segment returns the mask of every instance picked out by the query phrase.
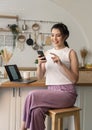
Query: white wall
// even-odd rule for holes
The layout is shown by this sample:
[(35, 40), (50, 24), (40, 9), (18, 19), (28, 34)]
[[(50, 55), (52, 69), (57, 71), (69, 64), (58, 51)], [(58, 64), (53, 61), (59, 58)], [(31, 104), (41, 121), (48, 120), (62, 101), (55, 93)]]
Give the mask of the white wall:
[[(0, 14), (17, 15), (21, 18), (33, 20), (40, 20), (53, 21), (57, 21), (65, 23), (68, 27), (70, 31), (70, 36), (68, 40), (69, 45), (76, 50), (80, 61), (81, 61), (80, 54), (79, 50), (83, 47), (85, 47), (90, 51), (92, 51), (91, 46), (91, 28), (92, 19), (89, 14), (91, 11), (92, 10), (91, 7), (92, 2), (90, 0), (88, 4), (87, 1), (88, 0), (84, 0), (78, 1), (76, 2), (72, 0), (66, 1), (62, 0), (62, 3), (61, 0), (39, 0), (28, 0), (24, 1), (20, 0), (1, 0), (0, 3)], [(10, 62), (11, 63), (17, 63), (19, 67), (20, 66), (32, 66), (34, 65), (34, 61), (37, 56), (36, 52), (30, 47), (25, 44), (25, 49), (22, 51), (18, 50), (20, 49), (15, 49), (14, 54)], [(88, 56), (87, 62), (92, 62), (91, 57), (91, 52)], [(46, 29), (44, 25), (44, 27), (44, 32)], [(52, 27), (52, 24), (51, 25)]]
[(78, 1), (72, 0), (67, 0), (69, 1), (61, 0), (50, 0), (59, 6), (63, 8), (67, 11), (72, 15), (75, 20), (76, 18), (77, 23), (79, 24), (82, 29), (83, 32), (85, 36), (84, 36), (87, 42), (87, 44), (89, 44), (88, 50), (89, 52), (87, 59), (88, 57), (87, 61), (90, 61), (92, 63), (91, 57), (92, 55), (91, 38), (92, 38), (91, 34), (92, 30), (91, 26), (92, 20), (91, 11), (92, 13), (92, 1), (90, 0), (76, 0)]

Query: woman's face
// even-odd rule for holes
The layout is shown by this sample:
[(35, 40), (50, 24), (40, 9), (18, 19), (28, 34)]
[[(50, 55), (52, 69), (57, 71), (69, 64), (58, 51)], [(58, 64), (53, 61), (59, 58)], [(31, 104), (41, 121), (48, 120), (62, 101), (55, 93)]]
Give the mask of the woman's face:
[(51, 40), (55, 48), (56, 47), (64, 47), (64, 37), (59, 30), (60, 29), (57, 29), (53, 28), (51, 34)]

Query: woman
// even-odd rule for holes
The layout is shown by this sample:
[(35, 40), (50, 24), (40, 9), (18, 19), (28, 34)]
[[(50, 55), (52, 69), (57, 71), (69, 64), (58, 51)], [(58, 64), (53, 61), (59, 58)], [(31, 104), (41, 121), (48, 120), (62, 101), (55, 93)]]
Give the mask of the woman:
[(69, 36), (69, 32), (67, 26), (62, 23), (57, 23), (59, 24), (55, 24), (51, 29), (51, 40), (54, 47), (46, 52), (45, 56), (46, 58), (46, 60), (44, 60), (44, 57), (38, 56), (38, 61), (37, 76), (40, 80), (41, 79), (44, 77), (45, 74), (46, 80), (46, 84), (48, 87), (48, 89), (44, 90), (35, 90), (30, 92), (27, 97), (25, 103), (24, 107), (23, 120), (22, 126), (21, 130), (27, 130), (27, 128), (30, 128), (30, 130), (44, 130), (45, 128), (45, 123), (44, 125), (45, 117), (45, 113), (49, 110), (47, 109), (61, 108), (72, 107), (74, 104), (76, 100), (77, 95), (75, 87), (75, 83), (77, 82), (79, 73), (78, 72), (78, 59), (75, 51), (74, 50), (69, 48), (67, 43), (66, 40)]

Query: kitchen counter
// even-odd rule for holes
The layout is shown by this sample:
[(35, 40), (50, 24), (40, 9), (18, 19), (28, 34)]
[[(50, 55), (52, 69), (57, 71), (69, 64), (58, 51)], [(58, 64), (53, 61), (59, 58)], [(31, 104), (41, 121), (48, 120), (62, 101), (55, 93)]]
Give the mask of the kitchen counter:
[[(42, 87), (46, 87), (45, 83), (45, 79), (41, 79), (43, 80), (38, 80), (34, 82), (26, 84), (24, 83), (10, 82), (9, 80), (1, 83), (0, 86), (0, 87), (4, 88), (3, 87), (5, 88), (6, 87), (17, 87), (15, 88), (20, 87), (27, 87), (25, 86), (30, 87), (38, 87), (38, 86)], [(92, 87), (92, 83), (91, 79), (90, 82), (86, 80), (80, 79), (79, 80), (76, 84), (76, 86), (82, 86), (80, 87), (84, 86), (88, 86)], [(82, 80), (85, 82), (80, 81)], [(37, 79), (36, 77), (35, 79)]]
[[(90, 86), (91, 88), (92, 84), (92, 69), (79, 68), (79, 79), (76, 85), (79, 86)], [(0, 87), (26, 87), (24, 86), (31, 87), (38, 87), (36, 86), (46, 87), (45, 83), (45, 79), (39, 80), (35, 82), (27, 84), (21, 83), (17, 83), (11, 82), (7, 79), (8, 80), (3, 79), (5, 80), (1, 79), (3, 82), (1, 82)], [(36, 71), (36, 67), (28, 67), (30, 68), (26, 67), (21, 67), (19, 68), (21, 72), (21, 70), (26, 71)], [(35, 79), (37, 79), (36, 76)]]
[[(41, 79), (43, 80), (39, 80), (31, 83), (25, 84), (25, 83), (11, 82), (9, 80), (1, 83), (0, 86), (1, 87), (26, 87), (24, 86), (31, 87), (35, 87), (39, 86), (42, 87), (46, 87), (45, 83), (45, 79)], [(34, 77), (32, 77), (36, 79), (38, 78)]]

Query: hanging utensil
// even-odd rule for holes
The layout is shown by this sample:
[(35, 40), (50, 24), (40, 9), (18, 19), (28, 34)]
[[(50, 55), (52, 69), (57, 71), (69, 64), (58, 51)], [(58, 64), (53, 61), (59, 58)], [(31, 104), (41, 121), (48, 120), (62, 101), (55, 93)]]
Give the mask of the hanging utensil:
[(31, 38), (31, 34), (29, 34), (29, 37), (26, 41), (27, 45), (28, 45), (32, 46), (33, 44), (33, 39)]
[(51, 45), (51, 37), (50, 36), (46, 36), (45, 45)]
[(46, 44), (43, 44), (44, 40), (44, 34), (42, 33), (40, 33), (40, 42), (41, 42), (39, 46), (39, 50), (43, 50), (44, 48), (42, 47)]
[(41, 45), (44, 46), (45, 46), (44, 41), (44, 35), (45, 34), (41, 33)]
[(26, 39), (25, 35), (21, 34), (20, 34), (17, 39), (19, 42), (23, 43), (27, 40)]
[(22, 30), (25, 31), (29, 28), (28, 27), (25, 20), (24, 19), (24, 24), (22, 26)]
[(40, 29), (40, 25), (38, 23), (34, 23), (32, 26), (32, 28), (34, 31), (38, 31)]
[(21, 35), (20, 33), (17, 39), (18, 43), (17, 41), (17, 48), (19, 48), (22, 52), (24, 49), (24, 47), (26, 39), (25, 35), (21, 33)]
[(36, 31), (34, 35), (35, 39), (34, 43), (32, 47), (34, 50), (38, 50), (39, 48), (39, 44), (38, 46), (37, 42)]
[[(35, 37), (35, 41), (32, 48), (35, 50), (38, 50), (40, 46), (37, 44), (37, 37), (36, 32), (40, 29), (40, 25), (36, 23), (35, 22), (32, 26), (33, 31), (35, 32), (34, 37)], [(39, 34), (38, 33), (38, 35), (39, 35)]]

